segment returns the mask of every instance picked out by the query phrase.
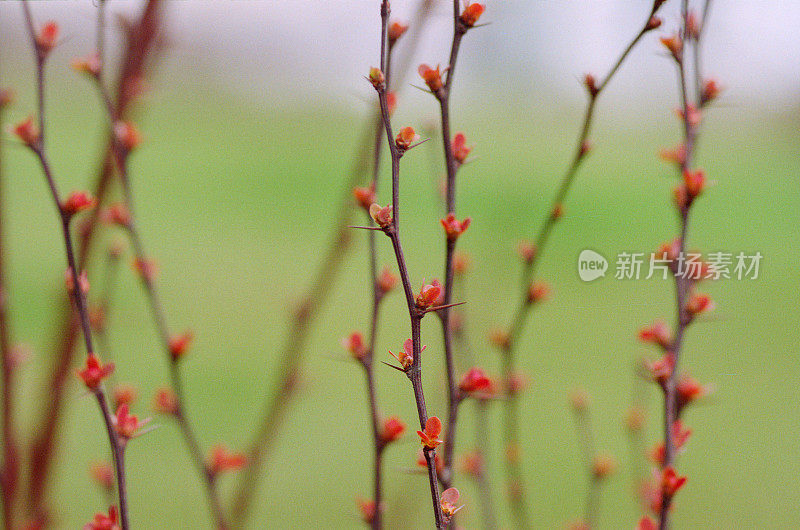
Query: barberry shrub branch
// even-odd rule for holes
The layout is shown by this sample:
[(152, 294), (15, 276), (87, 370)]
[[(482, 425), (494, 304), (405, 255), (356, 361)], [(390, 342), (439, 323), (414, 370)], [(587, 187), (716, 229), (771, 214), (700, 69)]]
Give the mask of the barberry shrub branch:
[(705, 107), (718, 96), (720, 89), (715, 80), (704, 78), (701, 70), (699, 47), (709, 11), (709, 0), (702, 0), (703, 19), (698, 19), (697, 13), (691, 10), (688, 0), (681, 0), (681, 28), (673, 35), (662, 37), (661, 41), (677, 68), (680, 92), (680, 107), (678, 112), (683, 128), (683, 142), (666, 157), (676, 164), (681, 181), (672, 192), (678, 216), (679, 236), (674, 241), (663, 246), (659, 258), (668, 261), (675, 281), (676, 303), (676, 319), (673, 333), (657, 333), (655, 325), (639, 333), (641, 338), (650, 338), (663, 349), (665, 357), (649, 366), (662, 369), (651, 372), (651, 376), (660, 386), (664, 395), (663, 431), (664, 442), (654, 450), (654, 461), (660, 468), (660, 483), (657, 488), (658, 501), (655, 506), (659, 518), (658, 527), (662, 530), (670, 528), (670, 516), (674, 496), (686, 481), (686, 477), (679, 476), (675, 469), (675, 457), (686, 441), (691, 431), (684, 429), (679, 417), (686, 405), (702, 393), (693, 391), (699, 387), (686, 376), (678, 377), (683, 343), (687, 329), (697, 317), (713, 308), (713, 301), (706, 295), (695, 292), (696, 284), (706, 276), (703, 263), (696, 272), (684, 264), (691, 208), (699, 196), (706, 190), (706, 174), (693, 166), (699, 130)]
[[(14, 356), (8, 309), (8, 291), (5, 268), (7, 247), (4, 237), (5, 193), (5, 176), (3, 172), (2, 146), (0, 141), (0, 365), (2, 389), (0, 411), (2, 415), (0, 427), (3, 450), (0, 465), (0, 498), (2, 502), (3, 520), (4, 528), (14, 528), (16, 524), (16, 502), (18, 489), (19, 467), (19, 450), (17, 436), (17, 427), (14, 414), (16, 381)], [(2, 127), (5, 108), (12, 102), (13, 96), (11, 89), (0, 87), (0, 127)]]
[[(392, 128), (385, 82), (385, 76), (382, 68), (373, 68), (370, 72), (369, 80), (376, 89), (380, 105), (382, 119), (391, 156), (392, 198), (391, 205), (382, 208), (376, 204), (372, 205), (370, 213), (377, 225), (390, 239), (395, 256), (407, 305), (411, 328), (411, 344), (405, 349), (406, 357), (411, 356), (406, 363), (401, 362), (402, 369), (411, 381), (421, 429), (420, 434), (423, 441), (423, 451), (427, 465), (429, 483), (436, 527), (443, 528), (447, 525), (439, 493), (438, 479), (435, 461), (435, 449), (439, 442), (437, 436), (441, 431), (441, 422), (435, 417), (429, 417), (422, 384), (421, 333), (421, 321), (425, 314), (435, 305), (441, 290), (439, 286), (431, 284), (424, 286), (419, 296), (415, 298), (400, 240), (399, 222), (400, 160), (404, 153), (415, 146), (419, 138), (411, 127), (403, 128), (395, 139)], [(390, 11), (388, 0), (381, 0), (381, 59), (380, 64), (385, 65), (385, 48), (388, 35), (388, 22)], [(438, 423), (438, 430), (430, 424), (434, 419)]]
[[(363, 519), (374, 529), (382, 528), (383, 513), (382, 478), (383, 453), (389, 443), (399, 439), (406, 427), (397, 417), (382, 418), (377, 401), (374, 355), (377, 341), (381, 305), (385, 297), (395, 286), (397, 279), (387, 268), (379, 274), (376, 235), (376, 230), (370, 230), (367, 235), (368, 239), (369, 292), (370, 296), (369, 311), (369, 331), (366, 343), (362, 334), (358, 332), (352, 333), (344, 342), (345, 347), (364, 369), (372, 434), (373, 454), (373, 486), (372, 499), (359, 501)], [(371, 207), (380, 188), (381, 153), (384, 144), (383, 135), (383, 125), (378, 107), (378, 129), (373, 147), (372, 178), (368, 186), (354, 188), (353, 193), (356, 202), (363, 210), (368, 224), (374, 227), (374, 222), (370, 214)], [(385, 69), (384, 82), (388, 91), (393, 52), (396, 43), (409, 28), (402, 23), (395, 21), (389, 27), (385, 49), (382, 50), (381, 68)], [(389, 91), (388, 96), (390, 114), (396, 104), (396, 96)]]
[[(26, 498), (27, 508), (30, 513), (47, 513), (46, 495), (54, 460), (55, 449), (59, 441), (59, 427), (63, 414), (67, 383), (70, 377), (80, 331), (80, 322), (71, 303), (64, 304), (58, 300), (63, 319), (56, 333), (56, 347), (53, 353), (54, 366), (41, 393), (40, 419), (33, 430), (36, 434), (30, 446), (30, 466)], [(123, 121), (141, 92), (142, 81), (150, 59), (155, 55), (155, 43), (162, 20), (162, 0), (147, 0), (139, 18), (124, 27), (124, 43), (121, 62), (116, 81), (115, 117)], [(88, 267), (89, 258), (98, 234), (100, 208), (86, 212), (85, 223), (77, 235), (76, 256), (79, 271)], [(113, 173), (112, 145), (114, 138), (112, 130), (101, 154), (96, 183), (93, 194), (99, 206), (103, 204), (110, 192)]]
[[(175, 396), (174, 405), (170, 415), (178, 424), (193, 463), (204, 483), (213, 517), (218, 528), (228, 528), (228, 523), (217, 487), (216, 475), (209, 469), (195, 431), (187, 416), (185, 392), (180, 372), (180, 362), (187, 350), (191, 337), (190, 331), (177, 335), (171, 333), (156, 283), (156, 265), (148, 258), (137, 226), (129, 170), (129, 156), (141, 141), (140, 133), (132, 123), (125, 121), (115, 121), (116, 112), (110, 95), (102, 81), (104, 58), (100, 51), (102, 47), (101, 36), (104, 31), (98, 30), (97, 52), (84, 58), (73, 61), (73, 68), (93, 79), (104, 105), (112, 134), (111, 152), (113, 162), (122, 185), (124, 205), (113, 205), (109, 216), (112, 221), (123, 229), (129, 237), (135, 257), (135, 267), (147, 296), (151, 314), (157, 329), (169, 366), (171, 389)], [(101, 7), (98, 11), (98, 18), (103, 19), (104, 11)], [(98, 27), (103, 27), (102, 22), (98, 22)]]
[[(598, 80), (593, 74), (587, 74), (584, 78), (584, 84), (589, 96), (573, 157), (561, 179), (550, 208), (533, 244), (521, 244), (520, 251), (523, 262), (522, 285), (522, 299), (507, 329), (497, 331), (492, 338), (501, 351), (503, 362), (503, 375), (507, 388), (512, 387), (508, 382), (515, 377), (516, 363), (516, 347), (531, 309), (542, 299), (546, 289), (545, 285), (534, 280), (537, 264), (556, 224), (563, 214), (563, 204), (575, 180), (578, 170), (591, 150), (589, 136), (597, 102), (630, 53), (646, 34), (660, 26), (662, 21), (655, 15), (665, 0), (654, 0), (642, 26), (620, 55), (602, 80)], [(518, 393), (509, 391), (504, 414), (504, 433), (507, 449), (506, 473), (508, 484), (509, 498), (516, 523), (523, 528), (529, 526), (519, 443), (519, 416)]]
[[(71, 222), (76, 214), (94, 206), (94, 200), (81, 193), (74, 193), (62, 201), (46, 152), (45, 141), (45, 64), (48, 56), (57, 43), (58, 27), (53, 21), (36, 30), (29, 4), (26, 0), (22, 4), (28, 31), (34, 52), (36, 69), (36, 84), (39, 121), (38, 127), (29, 119), (17, 125), (13, 131), (19, 138), (35, 155), (43, 172), (54, 203), (59, 213), (61, 229), (65, 247), (67, 266), (67, 289), (77, 309), (87, 354), (87, 370), (94, 367), (96, 360), (86, 298), (88, 283), (77, 265), (71, 231)], [(115, 466), (121, 528), (125, 529), (129, 528), (124, 462), (124, 441), (118, 434), (115, 421), (111, 414), (102, 384), (102, 377), (88, 379), (81, 374), (84, 381), (97, 400), (106, 429)]]
[(444, 294), (442, 302), (443, 308), (437, 312), (442, 324), (448, 395), (448, 414), (442, 473), (440, 478), (444, 489), (451, 488), (454, 478), (453, 464), (455, 453), (455, 441), (459, 406), (462, 400), (459, 392), (454, 355), (453, 333), (450, 306), (453, 302), (454, 259), (457, 240), (470, 224), (470, 218), (460, 221), (455, 217), (456, 209), (456, 175), (459, 168), (466, 160), (469, 150), (465, 145), (464, 135), (459, 133), (454, 139), (451, 135), (450, 110), (450, 98), (455, 77), (455, 70), (462, 38), (477, 22), (484, 10), (484, 5), (477, 3), (470, 3), (462, 10), (459, 0), (453, 0), (453, 34), (448, 65), (446, 69), (446, 78), (442, 80), (439, 66), (435, 69), (423, 64), (419, 68), (419, 73), (439, 103), (442, 138), (446, 171), (445, 192), (445, 209), (446, 216), (442, 223), (445, 233), (445, 269)]
[[(353, 239), (350, 227), (355, 211), (353, 204), (353, 189), (362, 185), (371, 161), (374, 167), (381, 153), (370, 147), (381, 141), (385, 130), (379, 108), (373, 119), (369, 120), (357, 144), (357, 151), (345, 182), (335, 218), (333, 235), (305, 294), (300, 301), (285, 334), (284, 344), (281, 349), (278, 371), (282, 375), (275, 391), (266, 399), (247, 453), (248, 465), (240, 475), (232, 500), (231, 520), (234, 526), (240, 526), (249, 517), (260, 476), (266, 463), (282, 420), (293, 395), (308, 337), (319, 309), (323, 306), (329, 295), (333, 281), (341, 269)], [(396, 69), (401, 76), (408, 68), (407, 63), (420, 41), (421, 29), (430, 13), (434, 0), (424, 0), (418, 7), (411, 26), (417, 27), (410, 37), (404, 59)]]

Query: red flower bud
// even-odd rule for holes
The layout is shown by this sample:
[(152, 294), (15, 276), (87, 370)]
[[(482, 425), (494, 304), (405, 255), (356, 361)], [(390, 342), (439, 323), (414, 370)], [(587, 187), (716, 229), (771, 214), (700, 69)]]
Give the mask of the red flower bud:
[(125, 441), (129, 440), (141, 434), (140, 429), (151, 420), (148, 418), (140, 421), (138, 417), (129, 413), (129, 406), (126, 404), (122, 404), (118, 409), (114, 417), (113, 416), (114, 427), (120, 437)]
[(673, 148), (663, 149), (659, 152), (659, 156), (664, 160), (675, 164), (681, 167), (686, 161), (686, 150), (684, 144), (679, 144)]
[(124, 404), (131, 405), (136, 400), (138, 392), (134, 386), (127, 384), (120, 384), (114, 388), (113, 393), (114, 409), (118, 408)]
[(535, 245), (527, 241), (520, 241), (517, 246), (517, 251), (519, 255), (525, 263), (530, 264), (535, 258), (537, 249), (536, 249)]
[(442, 289), (438, 280), (434, 280), (429, 284), (423, 285), (420, 292), (417, 296), (415, 301), (418, 309), (427, 309), (435, 305), (438, 305), (439, 300), (442, 293)]
[(92, 479), (106, 491), (112, 491), (115, 484), (114, 471), (110, 463), (104, 462), (94, 462), (90, 468), (90, 475)]
[(420, 76), (425, 82), (431, 91), (435, 93), (442, 89), (443, 85), (441, 77), (440, 65), (437, 65), (436, 69), (431, 68), (428, 64), (421, 64), (418, 68), (418, 72)]
[(155, 412), (167, 415), (177, 415), (179, 412), (179, 402), (177, 397), (173, 391), (167, 388), (161, 388), (156, 391), (153, 402), (153, 409)]
[(375, 519), (376, 513), (376, 506), (373, 500), (362, 499), (358, 498), (356, 502), (357, 502), (359, 510), (363, 521), (368, 524), (372, 524)]
[(393, 221), (392, 212), (393, 208), (390, 204), (382, 208), (378, 203), (374, 203), (370, 206), (369, 211), (370, 215), (377, 225), (382, 228), (387, 228), (392, 225)]
[(158, 272), (158, 268), (155, 260), (135, 258), (133, 261), (133, 269), (143, 280), (149, 283), (154, 281)]
[(530, 283), (527, 295), (527, 299), (528, 303), (534, 303), (539, 302), (544, 300), (548, 297), (550, 293), (550, 289), (548, 285), (544, 282), (537, 281)]
[(177, 361), (184, 356), (193, 340), (194, 336), (193, 331), (185, 331), (184, 333), (177, 335), (171, 337), (169, 341), (169, 350), (172, 357), (173, 361)]
[(353, 195), (359, 205), (363, 208), (368, 212), (369, 212), (371, 206), (375, 201), (375, 191), (374, 182), (367, 187), (355, 187), (353, 190)]
[(120, 530), (120, 527), (118, 519), (117, 507), (111, 506), (108, 511), (108, 515), (101, 513), (95, 514), (93, 520), (84, 526), (82, 530)]
[(400, 22), (396, 21), (391, 23), (388, 29), (388, 42), (392, 43), (396, 42), (408, 29), (409, 26)]
[(510, 348), (511, 342), (511, 338), (509, 334), (506, 330), (500, 329), (493, 329), (489, 335), (489, 342), (495, 346), (499, 347), (501, 349), (506, 350)]
[(384, 421), (382, 427), (380, 435), (381, 441), (385, 444), (393, 442), (401, 438), (402, 435), (405, 430), (405, 425), (399, 418), (392, 416)]
[(103, 365), (95, 354), (90, 352), (86, 359), (86, 367), (78, 372), (78, 376), (84, 383), (88, 389), (93, 390), (97, 389), (100, 385), (103, 379), (111, 375), (114, 370), (114, 363), (108, 363)]
[(238, 453), (231, 453), (224, 445), (218, 444), (212, 449), (207, 462), (207, 466), (209, 473), (213, 476), (225, 471), (239, 470), (245, 466), (247, 461), (245, 455)]
[[(700, 123), (702, 119), (702, 112), (693, 104), (688, 104), (688, 121), (691, 127), (697, 127)], [(682, 120), (686, 120), (685, 113), (683, 108), (675, 109), (675, 114)]]
[(714, 304), (709, 296), (702, 294), (693, 294), (690, 298), (686, 305), (687, 312), (692, 316), (710, 311), (714, 308)]
[(614, 459), (607, 455), (596, 455), (592, 464), (592, 473), (595, 478), (600, 479), (604, 479), (613, 474), (616, 469), (616, 463)]
[(454, 274), (459, 275), (463, 275), (468, 271), (471, 264), (471, 260), (469, 255), (459, 251), (455, 251), (453, 258), (453, 266)]
[(423, 446), (429, 449), (434, 449), (444, 441), (438, 439), (438, 438), (442, 430), (442, 425), (441, 421), (438, 417), (434, 416), (427, 419), (424, 431), (417, 431)]
[(480, 452), (476, 451), (472, 451), (462, 455), (461, 462), (461, 468), (466, 474), (474, 478), (479, 478), (483, 475), (485, 466), (484, 459)]
[(95, 78), (99, 78), (102, 68), (102, 63), (99, 54), (95, 53), (87, 56), (73, 59), (71, 63), (72, 69), (80, 73), (83, 73)]
[(669, 50), (672, 55), (676, 60), (680, 60), (682, 52), (683, 47), (683, 43), (679, 35), (676, 34), (668, 37), (661, 37), (660, 40), (663, 45)]
[(676, 384), (677, 406), (679, 411), (691, 403), (708, 395), (713, 391), (712, 387), (702, 385), (690, 375), (684, 374), (678, 380)]
[(687, 194), (690, 199), (693, 199), (702, 193), (705, 187), (706, 178), (703, 170), (698, 170), (693, 172), (686, 169), (683, 173), (683, 179)]
[(694, 11), (690, 11), (687, 15), (686, 20), (686, 34), (689, 39), (698, 39), (700, 34), (700, 23), (697, 15)]
[(526, 389), (529, 384), (529, 379), (523, 372), (513, 372), (507, 376), (506, 387), (508, 395), (515, 395), (520, 393)]
[(462, 221), (458, 221), (453, 213), (449, 213), (445, 218), (440, 220), (441, 223), (449, 240), (456, 240), (469, 226), (471, 222), (471, 218), (467, 218)]
[(141, 136), (137, 128), (131, 122), (119, 121), (114, 124), (114, 132), (116, 141), (120, 144), (126, 153), (136, 148), (141, 142)]
[(388, 267), (385, 267), (382, 271), (377, 280), (378, 287), (382, 295), (387, 294), (393, 290), (397, 284), (398, 280), (398, 277), (390, 271)]
[[(413, 363), (413, 343), (412, 339), (407, 339), (404, 343), (402, 351), (401, 351), (396, 355), (390, 351), (389, 352), (394, 358), (398, 360), (403, 370), (408, 370)], [(421, 352), (425, 350), (426, 346), (422, 346)]]
[(420, 137), (415, 131), (412, 127), (405, 127), (401, 129), (396, 137), (395, 142), (396, 146), (402, 151), (410, 149), (415, 142), (419, 141)]
[(15, 135), (24, 143), (29, 147), (34, 148), (38, 146), (40, 139), (40, 132), (38, 126), (34, 124), (32, 117), (29, 117), (24, 120), (13, 127), (12, 132)]
[(592, 74), (587, 73), (584, 77), (584, 84), (592, 97), (596, 97), (599, 91), (597, 84), (596, 79)]
[(644, 517), (638, 522), (636, 530), (657, 530), (657, 526), (655, 522), (654, 522), (648, 517)]
[(447, 522), (464, 506), (456, 506), (457, 503), (460, 496), (460, 491), (452, 487), (442, 492), (440, 504), (441, 506), (442, 514)]
[(715, 79), (708, 79), (703, 82), (701, 97), (701, 106), (706, 104), (712, 101), (717, 98), (722, 90), (722, 86), (721, 88)]
[(477, 367), (473, 367), (463, 376), (459, 384), (459, 389), (463, 392), (469, 394), (479, 392), (483, 392), (492, 389), (492, 382), (483, 369)]
[(471, 3), (473, 4), (466, 5), (460, 17), (461, 22), (466, 26), (470, 27), (474, 26), (481, 16), (485, 10), (485, 6), (481, 4), (477, 3)]
[(368, 352), (367, 351), (367, 347), (364, 341), (363, 335), (359, 332), (353, 332), (347, 337), (342, 339), (341, 344), (351, 355), (355, 360), (363, 361)]
[[(681, 452), (692, 431), (688, 429), (684, 429), (681, 420), (677, 420), (673, 423), (672, 430), (672, 436), (673, 446), (676, 452)], [(658, 444), (650, 451), (649, 456), (652, 462), (663, 467), (665, 454), (664, 442)]]
[(672, 497), (683, 487), (687, 480), (685, 476), (678, 476), (672, 466), (668, 466), (662, 471), (661, 482), (661, 489), (664, 496), (668, 498)]
[(453, 139), (451, 145), (451, 147), (454, 159), (460, 164), (464, 164), (472, 149), (472, 148), (466, 146), (466, 139), (463, 133), (457, 133)]
[(397, 107), (398, 101), (396, 92), (393, 91), (386, 94), (387, 106), (388, 111), (390, 116), (393, 115)]
[(385, 76), (381, 69), (376, 67), (371, 67), (369, 73), (368, 79), (376, 89), (381, 89), (385, 88)]
[(111, 224), (115, 224), (122, 227), (129, 227), (131, 223), (132, 217), (130, 212), (126, 205), (122, 203), (116, 203), (111, 205), (102, 212), (101, 217), (103, 221)]
[(654, 361), (644, 361), (644, 367), (652, 380), (658, 383), (663, 387), (671, 376), (674, 368), (674, 358), (671, 353), (667, 352), (662, 358)]
[(648, 21), (645, 30), (648, 31), (655, 29), (656, 29), (662, 25), (662, 19), (656, 16), (652, 16)]
[[(65, 286), (68, 293), (74, 296), (75, 288), (74, 274), (72, 268), (67, 268), (65, 271)], [(78, 279), (78, 283), (80, 287), (81, 291), (84, 295), (88, 293), (90, 288), (87, 273), (86, 271), (82, 271)]]
[(656, 321), (652, 325), (642, 328), (638, 334), (639, 341), (656, 344), (664, 349), (668, 349), (671, 343), (671, 335), (666, 325), (663, 321)]
[(36, 36), (36, 44), (41, 53), (46, 55), (48, 53), (56, 46), (59, 34), (59, 27), (57, 23), (53, 21), (49, 21), (41, 27), (39, 32)]
[(71, 216), (83, 211), (94, 207), (98, 203), (89, 193), (82, 191), (75, 191), (70, 194), (65, 201), (62, 202), (61, 209), (66, 215)]

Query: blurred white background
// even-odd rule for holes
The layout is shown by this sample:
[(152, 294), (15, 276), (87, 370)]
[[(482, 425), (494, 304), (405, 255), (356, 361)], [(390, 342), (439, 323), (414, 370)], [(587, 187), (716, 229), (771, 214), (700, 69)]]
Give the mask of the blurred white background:
[[(172, 49), (169, 64), (191, 74), (195, 83), (243, 92), (262, 98), (266, 104), (302, 104), (323, 98), (344, 106), (360, 103), (371, 95), (361, 77), (378, 59), (379, 0), (307, 0), (169, 1), (165, 6)], [(639, 26), (649, 9), (650, 0), (486, 0), (485, 21), (491, 24), (471, 33), (462, 52), (462, 61), (474, 66), (460, 69), (459, 89), (467, 93), (481, 92), (495, 98), (536, 96), (549, 99), (548, 105), (570, 104), (583, 96), (578, 81), (584, 72), (604, 72)], [(724, 104), (732, 109), (780, 112), (796, 110), (800, 96), (800, 11), (789, 2), (761, 0), (715, 0), (705, 45), (705, 69), (726, 87)], [(652, 94), (654, 85), (675, 85), (674, 73), (653, 34), (638, 48), (610, 92), (609, 98), (641, 98)], [(37, 20), (56, 19), (64, 26), (64, 53), (85, 53), (91, 49), (95, 7), (91, 1), (32, 2)], [(413, 64), (445, 62), (450, 36), (450, 0), (438, 0)], [(19, 44), (24, 26), (19, 2), (0, 1), (0, 69), (28, 50)], [(655, 34), (669, 34), (677, 25), (679, 0), (669, 0), (660, 12), (665, 24)], [(393, 18), (409, 21), (420, 0), (393, 0)], [(141, 1), (109, 0), (109, 12), (132, 13), (141, 7)]]

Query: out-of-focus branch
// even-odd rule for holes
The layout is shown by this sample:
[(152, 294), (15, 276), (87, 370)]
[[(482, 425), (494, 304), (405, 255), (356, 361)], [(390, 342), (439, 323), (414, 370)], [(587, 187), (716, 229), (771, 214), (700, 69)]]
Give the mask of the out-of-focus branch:
[[(28, 511), (33, 514), (46, 512), (43, 503), (46, 495), (59, 428), (64, 407), (64, 396), (75, 354), (75, 348), (79, 330), (79, 321), (70, 304), (64, 304), (62, 309), (63, 319), (57, 335), (59, 341), (54, 359), (54, 365), (42, 395), (41, 417), (33, 431), (37, 433), (31, 443), (30, 456), (30, 472), (27, 495)], [(141, 15), (135, 23), (127, 25), (125, 29), (127, 38), (124, 55), (118, 77), (115, 109), (117, 119), (121, 119), (127, 114), (143, 77), (147, 59), (151, 56), (157, 32), (161, 24), (161, 0), (147, 0)], [(76, 256), (78, 268), (85, 269), (99, 224), (99, 208), (89, 213), (88, 219), (80, 234)], [(113, 174), (113, 161), (111, 157), (111, 147), (114, 140), (111, 136), (107, 140), (99, 170), (94, 195), (99, 205), (103, 203), (109, 191)]]
[[(532, 283), (538, 263), (554, 227), (563, 214), (562, 205), (590, 148), (588, 140), (597, 102), (602, 93), (630, 53), (646, 33), (660, 26), (661, 22), (655, 15), (664, 0), (654, 0), (644, 24), (624, 50), (600, 83), (592, 74), (585, 77), (585, 84), (589, 98), (572, 160), (561, 180), (547, 216), (535, 239), (535, 243), (525, 257), (522, 278), (523, 297), (508, 329), (497, 342), (503, 352), (503, 375), (507, 385), (514, 374), (516, 363), (516, 347), (531, 309), (534, 305), (536, 285)], [(510, 499), (516, 524), (523, 529), (530, 526), (527, 510), (519, 444), (519, 406), (517, 393), (510, 391), (505, 405), (504, 424), (507, 456), (506, 469)]]

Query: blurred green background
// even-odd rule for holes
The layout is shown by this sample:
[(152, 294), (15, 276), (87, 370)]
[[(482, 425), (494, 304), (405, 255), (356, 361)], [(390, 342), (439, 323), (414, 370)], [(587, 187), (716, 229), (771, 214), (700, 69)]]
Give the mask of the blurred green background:
[[(160, 269), (159, 283), (172, 327), (195, 329), (197, 342), (183, 365), (191, 417), (206, 448), (218, 441), (244, 449), (264, 400), (277, 380), (277, 357), (292, 309), (322, 257), (367, 109), (326, 104), (322, 99), (284, 108), (203, 82), (202, 74), (163, 67), (143, 105), (139, 122), (146, 141), (131, 159), (140, 230)], [(715, 383), (716, 393), (684, 417), (694, 433), (678, 467), (690, 480), (676, 501), (675, 528), (797, 528), (800, 479), (798, 360), (798, 253), (795, 243), (800, 215), (797, 111), (731, 108), (723, 98), (704, 121), (697, 162), (715, 183), (694, 207), (688, 246), (700, 250), (763, 254), (758, 280), (723, 280), (702, 285), (718, 304), (713, 315), (689, 329), (682, 364), (702, 382)], [(654, 87), (654, 100), (622, 103), (616, 84), (600, 103), (592, 137), (596, 148), (582, 170), (539, 269), (554, 293), (530, 320), (520, 347), (520, 366), (533, 382), (522, 398), (524, 465), (534, 526), (557, 529), (582, 515), (586, 482), (567, 397), (576, 386), (588, 389), (598, 448), (617, 457), (619, 470), (602, 491), (601, 528), (632, 528), (641, 513), (632, 493), (632, 462), (622, 421), (638, 383), (633, 371), (639, 358), (656, 354), (635, 341), (637, 328), (657, 318), (673, 318), (673, 287), (670, 281), (603, 279), (585, 284), (577, 277), (577, 254), (590, 247), (612, 260), (620, 252), (648, 252), (676, 234), (676, 220), (671, 203), (674, 169), (657, 159), (658, 149), (678, 143), (681, 131), (672, 113), (674, 87)], [(476, 159), (459, 173), (459, 216), (471, 215), (474, 224), (459, 244), (473, 259), (464, 307), (476, 363), (498, 374), (499, 357), (486, 340), (489, 329), (508, 323), (518, 296), (517, 241), (535, 235), (572, 149), (582, 106), (578, 86), (569, 97), (544, 101), (494, 93), (480, 100), (454, 97), (455, 126), (475, 144)], [(362, 373), (339, 346), (340, 337), (367, 326), (366, 237), (360, 231), (304, 355), (302, 380), (259, 488), (251, 528), (360, 527), (354, 497), (371, 495), (371, 448)], [(56, 218), (38, 167), (28, 151), (2, 142), (9, 292), (14, 340), (31, 346), (32, 355), (21, 371), (19, 418), (28, 429), (38, 409), (54, 343), (56, 302), (62, 295), (64, 259)], [(173, 423), (158, 417), (159, 429), (131, 443), (127, 453), (132, 520), (137, 528), (210, 528), (204, 494)], [(104, 131), (101, 110), (89, 83), (65, 71), (66, 58), (57, 60), (49, 90), (49, 149), (62, 192), (83, 188), (92, 180)], [(76, 528), (104, 507), (105, 500), (88, 476), (89, 463), (105, 457), (107, 447), (95, 403), (72, 383), (52, 494), (60, 528)], [(167, 382), (166, 365), (138, 282), (126, 265), (109, 320), (111, 353), (117, 364), (118, 381), (135, 384), (141, 395), (133, 410), (147, 417), (153, 390)], [(385, 467), (386, 523), (393, 527), (428, 528), (430, 511), (425, 477), (411, 473), (417, 453), (413, 397), (407, 379), (379, 365), (378, 390), (382, 411), (402, 417), (410, 428), (404, 440), (388, 449)], [(433, 185), (441, 170), (438, 141), (431, 141), (403, 158), (403, 240), (415, 285), (442, 274), (441, 211)], [(425, 383), (431, 414), (445, 415), (439, 322), (424, 321)], [(15, 122), (33, 111), (32, 71), (22, 55), (2, 80), (20, 96), (7, 117)], [(401, 295), (387, 299), (377, 353), (397, 348), (409, 334)], [(502, 445), (496, 404), (490, 426), (479, 441), (491, 454), (491, 479), (506, 528), (510, 526), (501, 480)], [(399, 109), (395, 124), (421, 126), (436, 111), (432, 99)], [(480, 511), (475, 486), (462, 475), (463, 526), (478, 528)], [(476, 445), (472, 403), (464, 405), (458, 444), (464, 451)], [(659, 438), (659, 394), (648, 386), (648, 443)], [(379, 238), (381, 263), (393, 264), (388, 242)], [(230, 491), (234, 478), (224, 477), (222, 491)], [(470, 367), (462, 358), (459, 373)]]

